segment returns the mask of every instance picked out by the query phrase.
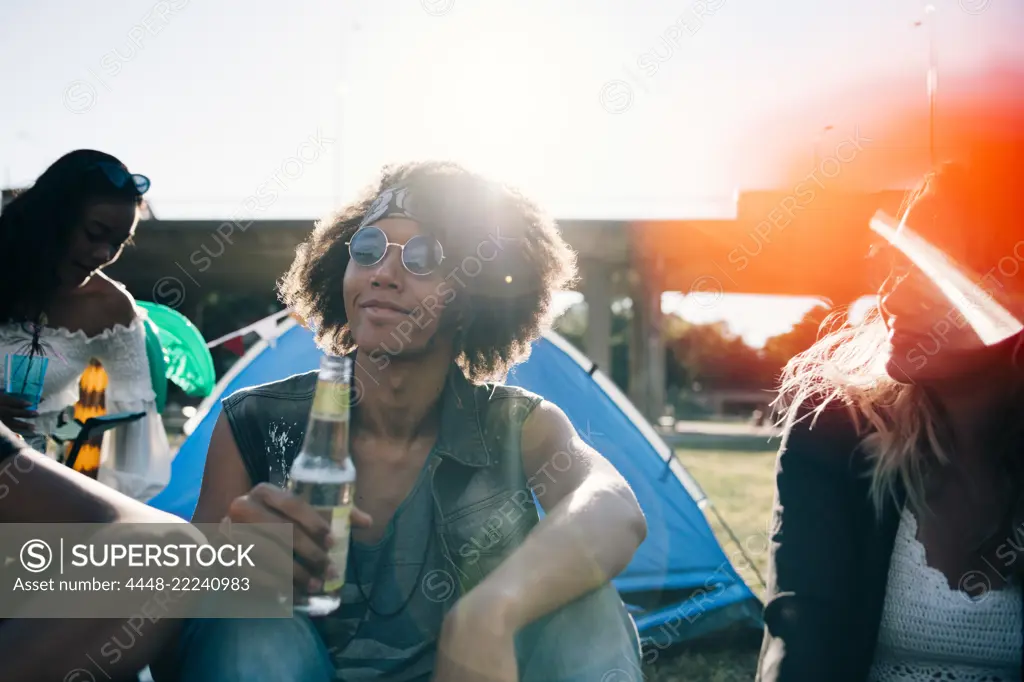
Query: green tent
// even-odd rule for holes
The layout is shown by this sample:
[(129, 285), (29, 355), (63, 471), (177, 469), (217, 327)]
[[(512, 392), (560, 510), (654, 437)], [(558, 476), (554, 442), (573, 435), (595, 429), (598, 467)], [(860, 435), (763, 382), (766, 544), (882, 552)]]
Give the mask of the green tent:
[(179, 386), (187, 395), (195, 397), (207, 397), (214, 388), (216, 380), (212, 357), (201, 333), (186, 317), (166, 306), (138, 300), (136, 304), (146, 312), (147, 349), (153, 386), (157, 396), (158, 409), (162, 414), (166, 401), (168, 380)]

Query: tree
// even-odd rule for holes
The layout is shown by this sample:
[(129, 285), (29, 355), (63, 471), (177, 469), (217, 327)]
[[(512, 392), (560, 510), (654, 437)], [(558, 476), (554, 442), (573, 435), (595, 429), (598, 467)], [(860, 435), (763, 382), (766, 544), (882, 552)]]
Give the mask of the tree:
[[(790, 330), (770, 338), (762, 349), (753, 348), (731, 331), (724, 321), (697, 325), (671, 313), (664, 316), (664, 329), (666, 349), (666, 386), (669, 396), (676, 396), (676, 403), (692, 401), (694, 394), (717, 389), (722, 390), (773, 389), (781, 369), (792, 356), (810, 347), (817, 338), (820, 325), (830, 311), (825, 305), (818, 305), (808, 311)], [(629, 328), (633, 317), (628, 298), (613, 302), (610, 347), (612, 368), (602, 368), (625, 393), (629, 390)], [(569, 308), (555, 324), (555, 330), (586, 354), (585, 337), (587, 318), (584, 303)]]
[(811, 347), (818, 339), (822, 323), (831, 312), (829, 308), (823, 304), (819, 304), (808, 310), (800, 320), (788, 331), (770, 338), (766, 342), (764, 349), (766, 359), (774, 369), (772, 373), (776, 375), (791, 358)]
[(671, 337), (666, 341), (676, 360), (684, 371), (689, 385), (696, 383), (705, 388), (716, 389), (738, 389), (761, 388), (770, 382), (770, 372), (760, 352), (746, 344), (742, 338), (730, 332), (726, 323), (721, 321), (707, 324), (694, 324), (676, 318), (667, 330)]

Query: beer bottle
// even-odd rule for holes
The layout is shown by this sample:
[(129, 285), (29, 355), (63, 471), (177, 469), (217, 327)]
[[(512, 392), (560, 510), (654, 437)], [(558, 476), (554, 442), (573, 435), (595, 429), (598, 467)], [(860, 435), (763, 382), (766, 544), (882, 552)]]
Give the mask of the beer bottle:
[(356, 474), (349, 450), (350, 406), (353, 369), (352, 358), (325, 355), (321, 360), (312, 406), (302, 446), (290, 469), (288, 489), (320, 512), (331, 527), (335, 542), (329, 553), (329, 557), (338, 574), (337, 578), (326, 580), (318, 594), (296, 594), (295, 609), (313, 616), (327, 615), (337, 609), (342, 601), (340, 595), (346, 569), (349, 545), (349, 518), (354, 500)]

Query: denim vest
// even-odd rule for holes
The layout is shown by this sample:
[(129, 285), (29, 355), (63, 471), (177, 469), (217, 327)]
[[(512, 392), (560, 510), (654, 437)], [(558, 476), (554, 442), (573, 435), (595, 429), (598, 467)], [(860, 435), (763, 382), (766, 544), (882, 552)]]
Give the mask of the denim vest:
[[(453, 364), (442, 396), (440, 431), (428, 473), (435, 510), (435, 528), (442, 551), (464, 595), (484, 578), (521, 544), (540, 518), (523, 468), (520, 440), (523, 423), (542, 398), (523, 389), (496, 384), (474, 385), (467, 380), (459, 367)], [(317, 370), (238, 391), (223, 400), (223, 408), (253, 485), (262, 482), (285, 485), (290, 465), (301, 447), (318, 375)]]

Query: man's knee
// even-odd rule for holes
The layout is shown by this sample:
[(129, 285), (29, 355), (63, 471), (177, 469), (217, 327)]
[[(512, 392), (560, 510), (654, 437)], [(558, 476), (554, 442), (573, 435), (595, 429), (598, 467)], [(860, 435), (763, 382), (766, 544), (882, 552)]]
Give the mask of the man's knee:
[(326, 648), (316, 630), (308, 618), (297, 615), (290, 619), (210, 619), (189, 621), (182, 634), (181, 645), (182, 671), (181, 680), (192, 682), (245, 680), (259, 682), (266, 680), (326, 682), (333, 679), (333, 670)]
[(634, 622), (626, 610), (616, 590), (609, 585), (585, 596), (540, 619), (523, 629), (517, 638), (517, 650), (522, 678), (526, 682), (565, 682), (588, 679), (607, 679), (604, 674), (620, 670), (629, 672), (636, 680), (640, 680), (641, 656), (639, 640)]

